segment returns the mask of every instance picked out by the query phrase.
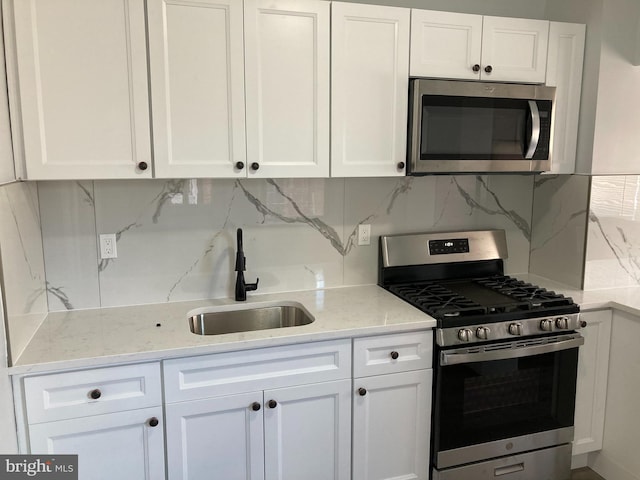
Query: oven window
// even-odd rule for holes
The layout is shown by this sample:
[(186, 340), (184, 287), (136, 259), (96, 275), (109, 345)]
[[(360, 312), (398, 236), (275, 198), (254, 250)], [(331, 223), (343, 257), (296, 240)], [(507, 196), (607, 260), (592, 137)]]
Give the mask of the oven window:
[(526, 147), (530, 133), (529, 109), (527, 100), (491, 98), (456, 97), (425, 95), (422, 101), (420, 160), (456, 160), (463, 159), (478, 160), (491, 159), (503, 160), (524, 159)]
[(437, 371), (434, 418), (436, 450), (446, 450), (565, 427), (573, 425), (578, 348), (522, 358), (439, 367)]

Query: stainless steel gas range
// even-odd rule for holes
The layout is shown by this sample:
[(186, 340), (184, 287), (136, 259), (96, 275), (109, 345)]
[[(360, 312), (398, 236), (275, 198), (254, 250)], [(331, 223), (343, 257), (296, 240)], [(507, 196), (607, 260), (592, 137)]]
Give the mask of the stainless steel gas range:
[(508, 257), (504, 230), (414, 234), (380, 237), (379, 285), (437, 319), (434, 352), (434, 377), (431, 457), (431, 475), (433, 480), (483, 480), (498, 477), (502, 480), (569, 480), (577, 372), (578, 348), (585, 341), (577, 330), (584, 326), (579, 317), (579, 306), (567, 297), (505, 275), (502, 261)]

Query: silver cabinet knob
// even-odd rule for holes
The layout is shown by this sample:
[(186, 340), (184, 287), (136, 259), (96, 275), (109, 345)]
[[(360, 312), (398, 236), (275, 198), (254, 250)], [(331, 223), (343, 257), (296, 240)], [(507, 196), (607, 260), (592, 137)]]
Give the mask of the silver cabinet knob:
[(486, 340), (489, 338), (490, 330), (488, 327), (481, 326), (476, 329), (476, 336), (477, 338), (482, 340)]
[(509, 334), (518, 336), (522, 335), (522, 324), (518, 323), (512, 323), (508, 326), (508, 330)]
[(463, 342), (469, 342), (473, 336), (473, 332), (469, 329), (460, 329), (458, 332), (458, 339)]

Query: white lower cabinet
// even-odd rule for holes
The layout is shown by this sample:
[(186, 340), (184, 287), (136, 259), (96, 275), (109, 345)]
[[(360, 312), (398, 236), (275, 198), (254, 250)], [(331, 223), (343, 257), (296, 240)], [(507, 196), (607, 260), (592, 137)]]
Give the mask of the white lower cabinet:
[(15, 380), (21, 387), (15, 401), (25, 407), (23, 451), (38, 454), (79, 454), (79, 479), (84, 480), (138, 479), (199, 480), (210, 478), (229, 480), (428, 480), (432, 370), (432, 332), (426, 331), (357, 338), (336, 340), (163, 360), (162, 383), (159, 362), (26, 376)]
[(387, 335), (354, 340), (354, 373), (353, 404), (353, 427), (352, 480), (429, 480), (429, 474), (432, 374), (432, 331)]
[(79, 479), (86, 480), (138, 479), (155, 480), (164, 478), (164, 441), (162, 423), (162, 407), (157, 407), (45, 423), (29, 426), (31, 452), (35, 454), (77, 454)]
[(428, 480), (432, 369), (354, 379), (355, 392), (353, 411), (353, 480), (413, 479), (418, 480)]
[(130, 365), (56, 373), (46, 375), (28, 376), (23, 379), (29, 452), (33, 454), (78, 454), (79, 480), (139, 479), (144, 480), (165, 479), (164, 434), (161, 383), (159, 361), (153, 363)]
[(225, 353), (164, 361), (166, 411), (168, 480), (197, 480), (210, 477), (231, 480), (350, 480), (351, 450), (351, 358), (350, 339)]
[(575, 429), (573, 447), (573, 456), (595, 451), (602, 449), (607, 392), (612, 319), (612, 310), (600, 310), (581, 313), (581, 319), (587, 322), (586, 328), (582, 329), (581, 333), (585, 339), (585, 343), (579, 349), (574, 425)]
[[(205, 479), (214, 471), (223, 480), (238, 480), (245, 479), (260, 480), (264, 479), (263, 400), (263, 392), (251, 392), (243, 394), (171, 404), (166, 407), (167, 462), (169, 479)], [(254, 411), (253, 405), (261, 407)]]
[(351, 381), (347, 379), (334, 382), (306, 385), (172, 404), (167, 406), (167, 450), (169, 479), (204, 479), (214, 471), (217, 478), (228, 480), (284, 480), (288, 479), (323, 480), (348, 480), (350, 476), (350, 401)]

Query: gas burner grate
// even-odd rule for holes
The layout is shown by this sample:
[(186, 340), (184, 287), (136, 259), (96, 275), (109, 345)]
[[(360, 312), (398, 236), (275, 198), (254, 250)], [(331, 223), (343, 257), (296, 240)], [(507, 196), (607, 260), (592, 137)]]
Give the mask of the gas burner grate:
[(437, 319), (445, 319), (455, 317), (465, 317), (540, 310), (573, 304), (572, 299), (545, 289), (505, 275), (493, 275), (495, 276), (458, 280), (451, 280), (420, 282), (390, 286), (390, 291)]

